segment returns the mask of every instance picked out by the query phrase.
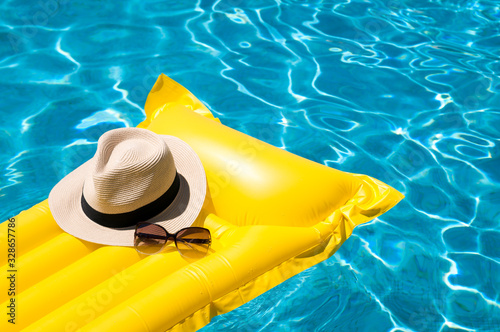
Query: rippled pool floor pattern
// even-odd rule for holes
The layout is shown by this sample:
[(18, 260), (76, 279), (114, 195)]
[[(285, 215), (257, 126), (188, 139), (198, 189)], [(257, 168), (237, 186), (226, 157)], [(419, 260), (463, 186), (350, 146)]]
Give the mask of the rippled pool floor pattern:
[(401, 190), (407, 199), (377, 220), (361, 226), (332, 258), (300, 274), (236, 310), (216, 318), (202, 331), (492, 331), (500, 329), (500, 148), (500, 7), (497, 1), (356, 0), (338, 1), (93, 1), (43, 0), (39, 1), (7, 1), (0, 4), (0, 213), (3, 221), (45, 198), (58, 180), (93, 155), (99, 135), (113, 128), (136, 125), (144, 118), (143, 107), (148, 92), (161, 71), (192, 90), (227, 125), (299, 155), (345, 171), (369, 174)]

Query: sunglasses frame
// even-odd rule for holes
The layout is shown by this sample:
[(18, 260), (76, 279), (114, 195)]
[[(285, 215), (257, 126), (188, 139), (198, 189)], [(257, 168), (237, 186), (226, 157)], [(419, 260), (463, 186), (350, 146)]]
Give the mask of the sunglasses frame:
[[(153, 255), (158, 253), (162, 251), (166, 245), (170, 244), (169, 240), (173, 239), (177, 250), (181, 256), (184, 256), (178, 246), (177, 241), (177, 234), (185, 230), (192, 229), (199, 229), (207, 232), (209, 236), (208, 240), (208, 244), (207, 253), (211, 245), (211, 235), (210, 231), (206, 228), (200, 227), (187, 227), (179, 230), (174, 234), (170, 233), (162, 226), (157, 224), (146, 222), (140, 222), (136, 224), (134, 234), (134, 246), (136, 250), (142, 254), (149, 255)], [(159, 250), (153, 253), (145, 253), (138, 249), (139, 246), (135, 245), (135, 243), (140, 225), (153, 225), (159, 227), (165, 231), (166, 235), (165, 243), (159, 248)], [(165, 239), (162, 235), (160, 239)], [(182, 242), (186, 244), (186, 242)]]

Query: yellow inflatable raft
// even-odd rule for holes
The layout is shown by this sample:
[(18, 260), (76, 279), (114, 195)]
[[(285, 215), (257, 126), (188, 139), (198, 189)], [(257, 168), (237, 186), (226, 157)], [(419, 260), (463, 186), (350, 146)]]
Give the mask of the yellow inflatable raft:
[(9, 265), (6, 254), (0, 257), (3, 275), (15, 274), (15, 296), (8, 295), (11, 280), (3, 276), (0, 295), (3, 311), (14, 301), (15, 325), (8, 322), (5, 315), (0, 324), (1, 331), (103, 331), (193, 331), (206, 325), (214, 316), (226, 313), (249, 301), (296, 274), (330, 257), (351, 234), (354, 227), (381, 215), (400, 201), (404, 196), (389, 186), (369, 176), (342, 172), (297, 156), (222, 125), (199, 100), (183, 87), (166, 76), (161, 74), (149, 95), (145, 107), (147, 119), (138, 126), (161, 134), (177, 136), (190, 144), (200, 157), (206, 172), (208, 184), (206, 201), (196, 223), (210, 229), (213, 242), (210, 254), (199, 261), (187, 262), (174, 249), (152, 256), (139, 255), (134, 248), (103, 246), (83, 241), (62, 231), (51, 216), (47, 201), (42, 202), (1, 225), (0, 240), (5, 254), (8, 249), (9, 224), (15, 232), (16, 249), (15, 266)]

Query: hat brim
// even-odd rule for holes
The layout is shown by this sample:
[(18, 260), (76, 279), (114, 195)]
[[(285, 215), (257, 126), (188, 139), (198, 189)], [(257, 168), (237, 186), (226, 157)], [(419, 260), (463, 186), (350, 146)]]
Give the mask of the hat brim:
[[(102, 226), (89, 219), (82, 210), (81, 199), (85, 176), (91, 172), (95, 161), (91, 159), (70, 173), (54, 186), (49, 195), (49, 207), (56, 222), (64, 231), (83, 240), (100, 244), (120, 246), (133, 246), (135, 227), (117, 228), (110, 228)], [(197, 154), (187, 143), (176, 137), (164, 135), (159, 135), (167, 144), (172, 154), (176, 168), (180, 178), (180, 186), (178, 194), (172, 203), (163, 211), (149, 220), (139, 220), (158, 224), (162, 226), (170, 233), (174, 233), (183, 228), (191, 226), (199, 214), (204, 202), (206, 193), (206, 175), (202, 164)]]

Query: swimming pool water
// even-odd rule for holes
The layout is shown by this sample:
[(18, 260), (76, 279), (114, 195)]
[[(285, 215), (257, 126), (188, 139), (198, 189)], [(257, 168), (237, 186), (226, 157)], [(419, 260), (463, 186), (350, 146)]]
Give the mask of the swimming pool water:
[(224, 124), (302, 156), (344, 171), (368, 174), (389, 184), (407, 195), (405, 199), (382, 217), (359, 227), (332, 258), (296, 276), (236, 310), (216, 318), (202, 331), (500, 331), (500, 93), (500, 4), (495, 1), (394, 0), (298, 1), (92, 1), (43, 0), (30, 2), (12, 1), (0, 3), (0, 220), (4, 220), (46, 198), (59, 179), (94, 155), (97, 137), (113, 128), (137, 125), (143, 118), (144, 99), (161, 71), (184, 85), (205, 103)]

